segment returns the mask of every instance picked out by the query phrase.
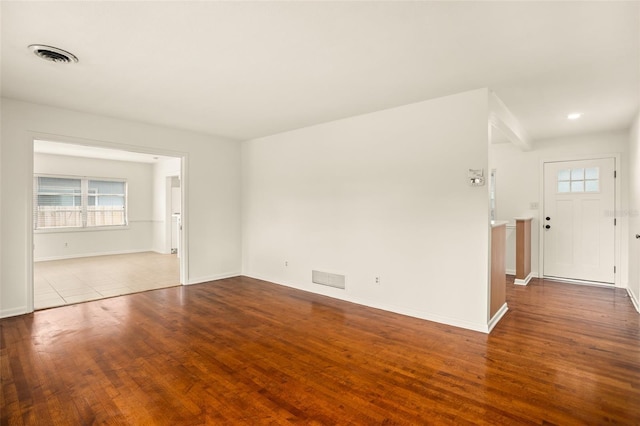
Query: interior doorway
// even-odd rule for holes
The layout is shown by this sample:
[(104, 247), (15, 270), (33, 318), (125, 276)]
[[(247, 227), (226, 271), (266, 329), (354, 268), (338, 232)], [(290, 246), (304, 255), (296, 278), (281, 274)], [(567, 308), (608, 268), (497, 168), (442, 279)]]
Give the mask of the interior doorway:
[(185, 282), (186, 251), (182, 247), (182, 233), (172, 234), (172, 219), (176, 214), (181, 228), (184, 220), (183, 193), (183, 158), (162, 153), (140, 152), (65, 142), (34, 139), (33, 169), (34, 173), (33, 200), (33, 281), (34, 309), (41, 309), (160, 288), (180, 285)]
[(615, 157), (584, 160), (549, 162), (544, 163), (544, 210), (542, 218), (544, 254), (544, 276), (548, 277), (613, 285), (615, 281), (615, 228), (616, 224), (615, 211)]
[(179, 176), (171, 176), (166, 178), (167, 192), (167, 216), (166, 220), (170, 227), (167, 237), (170, 253), (175, 254), (179, 259), (181, 248), (181, 244), (180, 244), (182, 228), (181, 205), (182, 196), (181, 193), (181, 182)]

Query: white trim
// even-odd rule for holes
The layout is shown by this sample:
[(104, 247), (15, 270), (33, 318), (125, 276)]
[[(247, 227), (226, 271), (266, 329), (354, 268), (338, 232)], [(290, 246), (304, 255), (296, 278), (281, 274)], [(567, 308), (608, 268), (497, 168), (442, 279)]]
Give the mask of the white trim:
[(516, 146), (523, 151), (532, 151), (532, 145), (527, 134), (518, 120), (494, 91), (490, 91), (488, 100), (489, 106), (489, 115), (488, 120), (490, 125), (500, 130), (514, 146)]
[(36, 234), (44, 234), (67, 233), (89, 232), (104, 231), (124, 231), (132, 229), (129, 223), (128, 225), (108, 225), (102, 226), (80, 227), (62, 227), (42, 228), (32, 230)]
[[(544, 278), (540, 275), (539, 275), (537, 271), (533, 270), (529, 273), (532, 277), (533, 278)], [(506, 271), (506, 275), (512, 275), (515, 279), (516, 271), (515, 269), (507, 269)]]
[(91, 232), (114, 231), (122, 231), (131, 230), (133, 224), (144, 223), (150, 223), (159, 222), (161, 221), (149, 220), (128, 220), (126, 225), (109, 225), (99, 226), (77, 227), (64, 227), (42, 228), (33, 230), (34, 234), (42, 234), (65, 233)]
[(566, 278), (551, 276), (543, 276), (543, 279), (553, 281), (564, 283), (576, 284), (581, 285), (601, 287), (608, 288), (613, 288), (616, 286), (612, 283), (610, 283), (591, 281), (574, 279)]
[(0, 318), (5, 318), (17, 316), (27, 314), (33, 312), (33, 310), (29, 310), (27, 306), (23, 306), (23, 307), (4, 310), (0, 310)]
[(491, 319), (489, 322), (488, 327), (488, 332), (490, 333), (495, 326), (502, 318), (506, 313), (508, 311), (508, 307), (506, 301), (502, 306)]
[(0, 318), (3, 318), (16, 317), (19, 315), (23, 315), (31, 313), (33, 310), (30, 311), (26, 306), (21, 306), (23, 307), (10, 309), (0, 310)]
[[(492, 284), (493, 244), (493, 224), (498, 222), (491, 220), (492, 216), (492, 208), (491, 203), (492, 199), (491, 192), (491, 185), (486, 185), (486, 203), (487, 213), (489, 220), (489, 228), (487, 231), (487, 244), (486, 248), (487, 252), (487, 266), (485, 278), (485, 297), (483, 301), (485, 311), (484, 320), (488, 323), (490, 317)], [(494, 125), (490, 119), (487, 128), (487, 153), (488, 151), (487, 165), (492, 174), (491, 179), (495, 187), (495, 172), (493, 168), (493, 162), (491, 144), (493, 139)], [(494, 112), (490, 102), (493, 100), (498, 104), (504, 106), (496, 95), (490, 92), (489, 95), (489, 113)], [(493, 214), (493, 219), (497, 219), (498, 204), (496, 198), (494, 197), (495, 204)], [(439, 318), (434, 321), (450, 324), (454, 320), (450, 319)], [(404, 309), (400, 308), (391, 307), (390, 311), (403, 313)], [(429, 314), (416, 315), (422, 319)], [(475, 324), (468, 327), (462, 326), (466, 328), (476, 329)], [(501, 124), (505, 124), (501, 121), (497, 120)], [(508, 221), (501, 224), (506, 225)], [(506, 249), (506, 238), (504, 243)], [(506, 263), (506, 258), (502, 260)], [(506, 237), (506, 228), (505, 230), (505, 239)]]
[(184, 285), (190, 281), (189, 268), (189, 264), (188, 260), (189, 256), (189, 215), (190, 211), (187, 207), (189, 204), (189, 190), (188, 169), (189, 157), (187, 153), (183, 153), (180, 159), (180, 171), (181, 205), (181, 220), (180, 245), (181, 251), (179, 259), (180, 265), (180, 283)]
[[(34, 261), (35, 254), (34, 229), (35, 218), (34, 217), (34, 184), (33, 180), (34, 176), (34, 162), (35, 160), (34, 145), (36, 137), (33, 133), (29, 133), (28, 153), (30, 161), (28, 163), (29, 183), (26, 189), (27, 198), (26, 213), (25, 217), (30, 218), (27, 222), (26, 236), (27, 246), (26, 266), (27, 270), (25, 287), (27, 308), (28, 313), (34, 312)], [(27, 250), (30, 246), (31, 250)]]
[(53, 142), (81, 145), (118, 150), (146, 154), (157, 154), (162, 156), (178, 158), (182, 157), (186, 154), (181, 151), (170, 150), (159, 148), (151, 148), (117, 142), (111, 142), (103, 140), (90, 139), (86, 138), (60, 135), (34, 131), (30, 131), (29, 134), (31, 136), (32, 142), (35, 140), (45, 140)]
[[(614, 158), (614, 169), (617, 173), (617, 177), (614, 181), (615, 198), (614, 203), (614, 208), (616, 212), (621, 212), (621, 186), (620, 181), (622, 172), (621, 153), (610, 153), (608, 154), (598, 154), (582, 155), (541, 159), (540, 164), (539, 194), (541, 194), (540, 204), (540, 217), (544, 217), (544, 202), (545, 198), (544, 177), (544, 165), (547, 163), (604, 159)], [(617, 271), (614, 275), (614, 286), (623, 289), (621, 259), (622, 261), (622, 220), (620, 220), (614, 230), (615, 234), (614, 249), (614, 263), (617, 267)], [(545, 278), (544, 273), (544, 238), (543, 227), (539, 225), (538, 230), (539, 253), (538, 264), (538, 278)]]
[(83, 253), (55, 256), (46, 257), (34, 258), (34, 262), (39, 262), (61, 260), (69, 259), (90, 257), (103, 256), (115, 255), (130, 254), (146, 252), (156, 252), (151, 248), (146, 249), (122, 250), (117, 251), (103, 252)]
[[(374, 302), (368, 300), (355, 297), (350, 297), (342, 289), (334, 294), (329, 295), (324, 293), (316, 292), (304, 287), (298, 286), (276, 281), (263, 277), (255, 275), (243, 274), (244, 276), (303, 291), (309, 293), (327, 297), (372, 308), (420, 319), (469, 330), (485, 333), (489, 333), (489, 329), (488, 324), (486, 324), (463, 321), (426, 312), (384, 303)], [(333, 290), (329, 286), (328, 290)]]
[(522, 285), (526, 286), (533, 277), (533, 272), (530, 272), (527, 277), (523, 280), (516, 278), (514, 280), (514, 284), (517, 285)]
[(190, 285), (201, 284), (213, 281), (241, 276), (242, 275), (240, 271), (236, 271), (234, 272), (230, 272), (201, 277), (193, 278), (182, 284), (186, 285)]
[(633, 305), (638, 313), (640, 314), (640, 302), (633, 292), (630, 288), (628, 288), (626, 289), (630, 299), (631, 299)]

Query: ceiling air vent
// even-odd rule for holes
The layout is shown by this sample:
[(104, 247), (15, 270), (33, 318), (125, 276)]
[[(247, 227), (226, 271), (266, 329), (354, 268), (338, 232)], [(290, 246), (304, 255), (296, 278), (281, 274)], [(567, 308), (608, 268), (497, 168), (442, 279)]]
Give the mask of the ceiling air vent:
[(61, 49), (55, 47), (44, 45), (39, 45), (35, 44), (28, 47), (39, 57), (48, 61), (59, 63), (73, 63), (78, 62), (78, 58), (71, 53)]

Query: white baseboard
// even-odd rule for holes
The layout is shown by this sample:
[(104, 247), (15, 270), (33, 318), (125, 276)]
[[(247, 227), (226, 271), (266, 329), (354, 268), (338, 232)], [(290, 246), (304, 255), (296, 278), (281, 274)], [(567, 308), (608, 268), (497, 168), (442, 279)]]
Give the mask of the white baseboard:
[(515, 269), (506, 269), (506, 271), (505, 271), (507, 275), (515, 275), (516, 273)]
[(139, 253), (146, 252), (154, 252), (156, 251), (150, 248), (148, 249), (124, 250), (120, 251), (105, 252), (83, 253), (66, 255), (34, 258), (34, 262), (38, 262), (60, 260), (79, 258), (91, 257), (112, 255), (129, 254)]
[(638, 299), (634, 293), (627, 287), (627, 292), (637, 312), (640, 313), (640, 303)]
[(30, 312), (25, 305), (23, 307), (4, 310), (0, 310), (0, 318), (6, 318), (25, 314), (30, 313)]
[(543, 279), (562, 283), (567, 283), (581, 285), (600, 287), (607, 288), (611, 288), (615, 287), (615, 283), (609, 283), (597, 282), (582, 280), (573, 279), (557, 277), (549, 276), (544, 276)]
[(234, 272), (230, 272), (201, 277), (194, 278), (190, 278), (183, 284), (188, 285), (200, 284), (212, 281), (229, 278), (236, 277), (242, 275), (238, 270)]
[(523, 280), (515, 278), (514, 280), (514, 284), (518, 285), (522, 285), (526, 286), (533, 277), (533, 273), (531, 272), (530, 272), (527, 277)]
[(293, 288), (307, 292), (365, 306), (415, 318), (421, 319), (451, 326), (484, 333), (490, 333), (489, 324), (475, 323), (434, 314), (409, 308), (369, 300), (350, 296), (345, 290), (322, 286), (323, 290), (332, 293), (330, 294), (315, 291), (301, 286), (275, 281), (269, 278), (246, 273), (242, 275), (252, 278), (287, 287)]
[(506, 301), (502, 306), (491, 319), (489, 322), (488, 327), (488, 331), (490, 332), (506, 313), (508, 311), (508, 307)]

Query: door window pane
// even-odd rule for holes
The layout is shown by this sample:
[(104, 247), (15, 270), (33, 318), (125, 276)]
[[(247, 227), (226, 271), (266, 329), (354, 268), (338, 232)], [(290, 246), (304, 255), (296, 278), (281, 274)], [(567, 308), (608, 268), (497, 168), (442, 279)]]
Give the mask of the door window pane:
[(584, 192), (584, 181), (572, 181), (571, 184), (571, 192)]
[(559, 181), (558, 184), (558, 193), (569, 193), (570, 191), (570, 182), (566, 181), (567, 182)]
[(585, 191), (588, 192), (598, 192), (599, 190), (599, 180), (588, 180), (586, 181), (585, 182)]
[(588, 180), (594, 180), (599, 178), (599, 169), (598, 167), (594, 167), (592, 168), (586, 168), (585, 171), (585, 179)]
[(561, 181), (569, 181), (570, 179), (570, 169), (563, 169), (558, 171), (558, 180)]
[(571, 179), (572, 181), (579, 180), (583, 180), (584, 178), (584, 169), (582, 168), (576, 168), (571, 170)]

